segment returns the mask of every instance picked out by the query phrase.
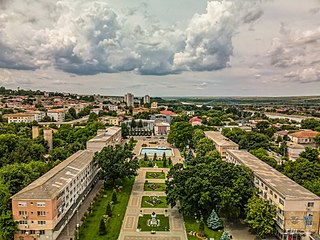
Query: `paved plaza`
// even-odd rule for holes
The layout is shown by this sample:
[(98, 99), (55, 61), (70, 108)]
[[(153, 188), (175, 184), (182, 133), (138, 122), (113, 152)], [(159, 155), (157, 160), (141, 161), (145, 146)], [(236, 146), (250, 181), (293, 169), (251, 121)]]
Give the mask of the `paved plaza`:
[[(168, 173), (168, 168), (140, 168), (138, 171), (132, 191), (123, 222), (121, 231), (118, 239), (121, 240), (186, 240), (187, 238), (183, 218), (181, 214), (178, 211), (177, 207), (173, 208), (141, 208), (142, 196), (166, 196), (165, 192), (153, 191), (144, 191), (144, 186), (146, 174), (147, 171)], [(139, 214), (151, 214), (152, 212), (156, 212), (156, 214), (167, 214), (169, 218), (170, 231), (157, 231), (154, 235), (149, 232), (141, 232), (137, 231), (138, 225)], [(134, 153), (138, 155), (143, 144), (145, 144), (149, 147), (155, 147), (159, 145), (167, 147), (172, 147), (165, 141), (160, 141), (156, 139), (147, 139), (144, 137), (139, 137), (135, 148)], [(174, 164), (181, 161), (181, 157), (179, 152), (177, 149), (173, 149), (175, 155), (171, 158)], [(148, 183), (164, 183), (166, 179), (148, 179)], [(150, 144), (150, 141), (157, 141), (159, 144)]]

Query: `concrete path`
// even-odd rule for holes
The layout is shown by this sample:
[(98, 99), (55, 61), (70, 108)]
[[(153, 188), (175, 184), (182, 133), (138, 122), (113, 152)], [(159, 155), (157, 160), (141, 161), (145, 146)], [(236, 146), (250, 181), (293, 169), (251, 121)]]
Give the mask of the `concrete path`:
[[(186, 232), (182, 215), (178, 211), (176, 207), (172, 209), (170, 208), (141, 208), (141, 204), (142, 196), (148, 196), (152, 195), (161, 196), (165, 196), (165, 192), (153, 191), (144, 191), (145, 176), (147, 171), (158, 172), (165, 171), (163, 172), (167, 173), (168, 169), (164, 168), (141, 168), (138, 172), (132, 191), (127, 208), (122, 227), (118, 240), (186, 240), (187, 238)], [(167, 210), (168, 218), (169, 216), (170, 231), (166, 232), (156, 232), (155, 236), (148, 232), (139, 232), (137, 231), (139, 215), (141, 210), (143, 214), (150, 214), (154, 211), (158, 214), (165, 214), (165, 210)], [(165, 182), (165, 179), (148, 179), (148, 182)]]

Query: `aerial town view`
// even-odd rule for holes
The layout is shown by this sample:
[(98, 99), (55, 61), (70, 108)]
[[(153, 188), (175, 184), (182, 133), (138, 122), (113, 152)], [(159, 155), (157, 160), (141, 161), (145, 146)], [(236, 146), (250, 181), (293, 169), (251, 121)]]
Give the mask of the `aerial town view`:
[(295, 1), (291, 0), (108, 0), (0, 0), (0, 240), (320, 240), (320, 0)]

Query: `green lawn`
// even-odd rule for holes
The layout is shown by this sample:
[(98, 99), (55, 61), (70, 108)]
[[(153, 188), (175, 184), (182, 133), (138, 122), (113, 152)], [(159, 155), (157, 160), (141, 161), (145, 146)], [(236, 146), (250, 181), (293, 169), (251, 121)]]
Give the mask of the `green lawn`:
[(149, 179), (165, 179), (165, 173), (163, 172), (146, 172), (146, 178)]
[[(122, 192), (117, 193), (118, 203), (113, 206), (112, 212), (113, 216), (109, 220), (107, 224), (107, 234), (103, 236), (99, 236), (99, 227), (100, 221), (105, 214), (106, 210), (107, 203), (111, 201), (113, 189), (106, 190), (97, 200), (94, 205), (92, 212), (86, 220), (82, 225), (80, 229), (80, 240), (102, 240), (106, 239), (111, 240), (117, 240), (119, 235), (122, 223), (130, 196), (132, 188), (134, 182), (134, 178), (124, 180)], [(108, 197), (104, 197), (105, 194)]]
[[(197, 232), (198, 232), (199, 228), (199, 223), (197, 223), (195, 219), (191, 217), (188, 217), (184, 216), (185, 225), (188, 238), (188, 240), (195, 240), (199, 238), (197, 238), (188, 234), (190, 231)], [(218, 231), (214, 231), (205, 226), (205, 234), (207, 238), (214, 238), (214, 240), (220, 240), (220, 238), (223, 232), (223, 230)]]
[(162, 200), (162, 203), (160, 203), (154, 206), (153, 205), (148, 203), (147, 201), (151, 199), (150, 198), (149, 196), (143, 196), (142, 198), (141, 207), (144, 208), (167, 208), (166, 196), (165, 198), (165, 196), (161, 196), (157, 197), (161, 202)]
[(169, 218), (164, 216), (165, 215), (156, 215), (156, 219), (159, 219), (160, 221), (160, 225), (159, 227), (155, 227), (149, 226), (147, 224), (148, 220), (151, 219), (151, 215), (144, 215), (141, 217), (139, 217), (138, 226), (141, 230), (142, 231), (152, 231), (150, 230), (159, 231), (169, 231)]
[[(147, 182), (149, 183), (145, 183), (144, 186), (144, 191), (165, 191), (166, 188), (166, 184), (164, 183), (153, 183)], [(154, 189), (153, 187), (154, 185)]]
[[(160, 160), (155, 161), (151, 160), (153, 164), (154, 167), (155, 165), (156, 164), (159, 168), (163, 168), (163, 162), (164, 161)], [(144, 161), (143, 159), (139, 161), (140, 168), (141, 167), (149, 167), (148, 165), (148, 161)], [(167, 167), (165, 168), (171, 168), (172, 166), (171, 164), (169, 167), (169, 162), (167, 159)]]

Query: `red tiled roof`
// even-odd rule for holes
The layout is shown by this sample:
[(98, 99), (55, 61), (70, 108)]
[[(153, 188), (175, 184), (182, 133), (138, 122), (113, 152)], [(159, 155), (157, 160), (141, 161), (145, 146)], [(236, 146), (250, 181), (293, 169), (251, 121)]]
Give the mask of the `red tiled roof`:
[(197, 117), (194, 117), (189, 120), (190, 123), (195, 122), (202, 122), (202, 119), (201, 119)]
[(308, 130), (306, 131), (301, 131), (290, 134), (289, 135), (293, 137), (302, 138), (315, 138), (318, 133), (319, 132)]
[(159, 112), (161, 113), (160, 114), (168, 115), (172, 115), (177, 114), (173, 112), (168, 110), (163, 110)]

